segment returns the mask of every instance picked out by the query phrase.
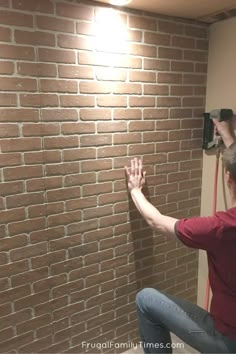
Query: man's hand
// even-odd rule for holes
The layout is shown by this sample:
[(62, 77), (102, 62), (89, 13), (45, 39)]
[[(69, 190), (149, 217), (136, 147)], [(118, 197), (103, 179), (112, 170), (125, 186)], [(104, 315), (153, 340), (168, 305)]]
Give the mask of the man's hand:
[(227, 121), (218, 121), (217, 119), (213, 119), (214, 124), (217, 131), (223, 140), (226, 147), (227, 148), (233, 143), (234, 143), (236, 138), (235, 137), (233, 120), (232, 119)]
[(125, 168), (129, 192), (131, 193), (132, 190), (136, 189), (141, 190), (145, 183), (145, 179), (146, 171), (143, 171), (143, 169), (142, 160), (138, 160), (136, 157), (135, 159), (131, 160), (131, 165), (130, 170), (126, 165)]

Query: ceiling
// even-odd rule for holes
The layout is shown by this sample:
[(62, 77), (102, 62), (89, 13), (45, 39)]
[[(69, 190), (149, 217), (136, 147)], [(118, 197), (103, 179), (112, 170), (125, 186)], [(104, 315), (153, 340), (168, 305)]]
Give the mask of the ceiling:
[[(172, 16), (191, 19), (210, 23), (225, 19), (231, 17), (236, 16), (236, 0), (132, 0), (126, 7), (130, 8), (159, 14)], [(97, 0), (103, 3), (110, 4), (110, 0)]]

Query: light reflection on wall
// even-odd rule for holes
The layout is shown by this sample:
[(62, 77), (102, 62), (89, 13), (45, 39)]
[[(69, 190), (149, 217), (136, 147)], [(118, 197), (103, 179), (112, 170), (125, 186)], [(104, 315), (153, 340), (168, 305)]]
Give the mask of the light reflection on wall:
[(127, 29), (126, 20), (126, 16), (122, 16), (116, 11), (112, 9), (102, 9), (97, 13), (96, 18), (95, 32), (96, 34), (95, 47), (96, 51), (101, 52), (111, 53), (124, 54), (128, 53)]

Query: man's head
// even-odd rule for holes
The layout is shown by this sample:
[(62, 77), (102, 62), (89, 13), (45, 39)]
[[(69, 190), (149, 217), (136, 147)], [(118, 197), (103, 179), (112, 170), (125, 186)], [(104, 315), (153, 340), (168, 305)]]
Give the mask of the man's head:
[(228, 186), (232, 183), (232, 182), (236, 184), (236, 142), (235, 142), (226, 149), (225, 150), (223, 154), (223, 162), (226, 174), (226, 178)]

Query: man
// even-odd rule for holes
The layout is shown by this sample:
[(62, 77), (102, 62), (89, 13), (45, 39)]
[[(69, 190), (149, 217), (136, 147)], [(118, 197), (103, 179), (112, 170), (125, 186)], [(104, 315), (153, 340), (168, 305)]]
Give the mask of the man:
[(194, 248), (206, 250), (208, 259), (209, 271), (209, 278), (212, 291), (212, 299), (210, 313), (198, 306), (182, 299), (162, 293), (157, 290), (150, 288), (143, 289), (137, 295), (136, 301), (141, 339), (145, 353), (172, 353), (170, 332), (174, 333), (185, 342), (202, 353), (236, 353), (236, 278), (235, 274), (236, 266), (236, 148), (235, 137), (231, 122), (219, 122), (214, 120), (215, 127), (223, 140), (226, 148), (223, 155), (226, 182), (229, 189), (231, 201), (231, 208), (224, 212), (217, 212), (213, 217), (199, 217), (178, 220), (161, 214), (145, 197), (142, 192), (142, 188), (145, 182), (145, 171), (143, 171), (142, 161), (135, 159), (131, 161), (131, 168), (126, 168), (128, 188), (134, 203), (141, 214), (147, 222), (153, 229), (173, 237), (177, 237), (187, 246)]

